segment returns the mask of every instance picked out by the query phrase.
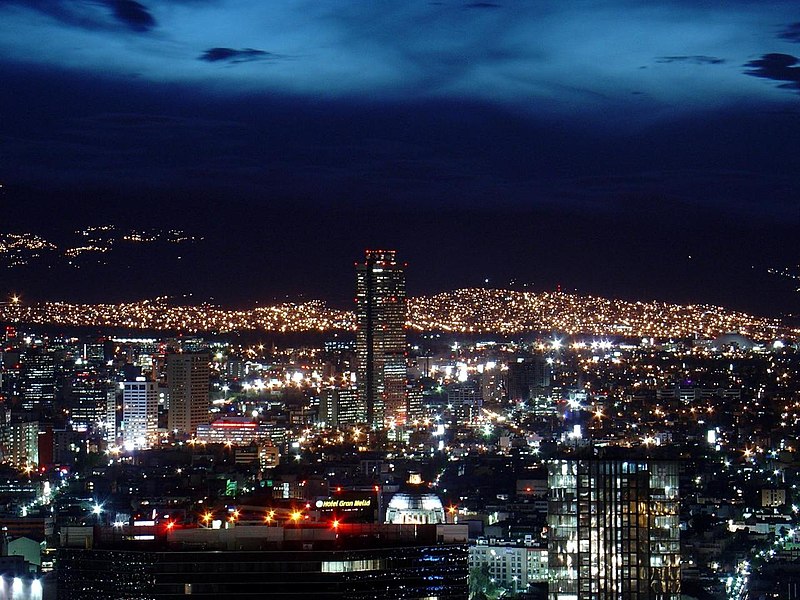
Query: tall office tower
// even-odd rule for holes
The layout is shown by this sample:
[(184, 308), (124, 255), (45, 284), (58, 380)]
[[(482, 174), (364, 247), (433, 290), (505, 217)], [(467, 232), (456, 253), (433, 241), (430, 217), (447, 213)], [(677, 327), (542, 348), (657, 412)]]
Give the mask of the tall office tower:
[(494, 403), (499, 403), (503, 398), (505, 394), (505, 385), (503, 373), (495, 364), (485, 366), (480, 380), (481, 388), (481, 394), (485, 403), (489, 404)]
[(403, 267), (396, 263), (396, 251), (366, 250), (366, 262), (357, 264), (357, 289), (356, 308), (357, 328), (356, 341), (358, 400), (364, 405), (368, 424), (378, 427), (382, 427), (392, 422), (401, 426), (406, 420), (406, 345), (405, 326), (406, 310), (405, 273)]
[(43, 349), (37, 349), (25, 353), (22, 362), (20, 383), (21, 381), (22, 409), (28, 411), (39, 411), (53, 406), (55, 399), (55, 359), (53, 354)]
[(180, 435), (189, 436), (196, 434), (198, 425), (208, 423), (210, 407), (209, 389), (210, 379), (210, 354), (206, 352), (185, 352), (168, 354), (166, 361), (166, 377), (169, 390), (168, 429)]
[(66, 397), (67, 397), (70, 414), (70, 421), (74, 429), (81, 431), (101, 431), (105, 434), (109, 426), (107, 420), (109, 403), (113, 406), (115, 402), (115, 390), (112, 382), (96, 373), (87, 370), (76, 373), (68, 382)]
[(93, 366), (98, 367), (105, 365), (113, 353), (113, 346), (111, 342), (100, 341), (92, 344), (83, 344), (82, 358), (84, 362)]
[(118, 414), (117, 411), (117, 388), (112, 386), (108, 393), (108, 400), (106, 405), (105, 424), (105, 432), (104, 439), (109, 444), (115, 444), (118, 442), (117, 419)]
[(453, 383), (447, 386), (446, 390), (447, 398), (447, 408), (459, 424), (467, 424), (476, 422), (480, 414), (483, 401), (479, 387), (473, 382), (469, 381)]
[(533, 358), (521, 359), (515, 362), (509, 362), (507, 374), (507, 388), (509, 400), (513, 402), (526, 402), (531, 399), (548, 393), (551, 382), (551, 369), (544, 357), (538, 356)]
[(548, 466), (549, 502), (549, 600), (680, 600), (680, 564), (678, 466), (676, 462), (629, 458), (625, 459), (592, 458), (553, 459)]
[(157, 440), (158, 430), (158, 395), (156, 382), (148, 381), (143, 377), (137, 377), (135, 382), (123, 382), (123, 407), (122, 430), (123, 443), (127, 450), (138, 449), (146, 449), (152, 447)]
[(39, 424), (36, 420), (31, 422), (7, 423), (0, 425), (0, 446), (3, 463), (18, 469), (24, 469), (38, 466), (39, 460)]
[(418, 384), (412, 384), (407, 386), (407, 404), (408, 408), (407, 417), (408, 421), (420, 420), (424, 417), (423, 398), (423, 392), (421, 386)]
[(358, 393), (356, 389), (348, 387), (349, 388), (329, 388), (323, 389), (320, 396), (319, 415), (319, 421), (324, 422), (327, 427), (346, 427), (365, 422), (366, 418), (362, 405), (358, 400)]

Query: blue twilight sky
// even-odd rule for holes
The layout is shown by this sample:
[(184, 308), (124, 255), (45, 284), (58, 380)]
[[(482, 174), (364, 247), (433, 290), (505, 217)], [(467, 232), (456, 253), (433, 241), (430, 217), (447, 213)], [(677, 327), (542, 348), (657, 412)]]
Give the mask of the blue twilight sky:
[[(584, 292), (725, 303), (772, 313), (791, 310), (798, 296), (781, 281), (760, 278), (767, 268), (797, 265), (800, 185), (800, 5), (795, 1), (456, 1), (48, 0), (0, 0), (0, 179), (9, 230), (38, 229), (51, 235), (82, 224), (156, 221), (225, 235), (247, 230), (248, 245), (238, 240), (196, 260), (198, 273), (217, 259), (241, 297), (300, 292), (340, 298), (349, 295), (349, 280), (341, 275), (367, 244), (395, 245), (418, 269), (418, 292), (520, 278), (542, 289), (561, 283)], [(39, 295), (92, 296), (93, 279), (71, 276), (46, 289), (35, 274), (17, 274), (20, 285)], [(265, 282), (255, 284), (242, 267), (252, 252)], [(193, 290), (204, 277), (188, 274), (179, 285)], [(775, 298), (764, 300), (764, 284)]]

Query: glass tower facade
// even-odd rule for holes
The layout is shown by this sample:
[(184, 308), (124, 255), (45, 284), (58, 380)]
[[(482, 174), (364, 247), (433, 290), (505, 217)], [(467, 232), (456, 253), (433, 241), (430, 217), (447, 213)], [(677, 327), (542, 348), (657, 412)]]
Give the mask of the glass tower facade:
[(406, 420), (406, 341), (405, 328), (406, 310), (405, 273), (403, 267), (396, 262), (396, 251), (376, 250), (366, 250), (366, 262), (357, 264), (357, 290), (356, 305), (357, 328), (356, 341), (358, 397), (365, 410), (368, 424), (379, 427), (394, 423), (401, 426)]
[(616, 460), (590, 459), (559, 459), (551, 461), (548, 467), (549, 499), (548, 515), (549, 535), (549, 600), (593, 600), (616, 599), (680, 600), (680, 562), (678, 466), (675, 462), (644, 459)]

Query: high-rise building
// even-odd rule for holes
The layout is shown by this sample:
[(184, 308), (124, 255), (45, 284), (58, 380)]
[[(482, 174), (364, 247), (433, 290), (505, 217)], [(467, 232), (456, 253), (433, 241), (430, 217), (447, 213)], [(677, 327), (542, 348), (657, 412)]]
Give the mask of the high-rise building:
[(108, 424), (108, 404), (115, 405), (115, 390), (112, 382), (96, 373), (87, 370), (76, 373), (68, 382), (67, 393), (70, 421), (74, 429), (81, 431), (99, 431), (105, 434), (110, 425), (113, 429), (113, 424)]
[(142, 377), (138, 377), (136, 381), (123, 383), (123, 411), (122, 426), (123, 443), (127, 449), (146, 449), (152, 447), (156, 442), (158, 431), (158, 399), (157, 384)]
[(35, 421), (27, 422), (9, 423), (0, 425), (0, 460), (4, 463), (19, 469), (24, 469), (38, 466), (39, 460), (39, 423)]
[(480, 388), (472, 381), (452, 383), (446, 387), (447, 400), (447, 406), (450, 413), (458, 423), (463, 424), (476, 422), (480, 414), (483, 401)]
[(320, 394), (319, 421), (330, 427), (342, 427), (353, 426), (366, 421), (366, 415), (363, 409), (363, 404), (359, 402), (357, 390), (351, 387), (339, 388), (324, 388)]
[(406, 394), (407, 398), (407, 420), (412, 421), (422, 419), (424, 415), (423, 404), (423, 392), (421, 386), (418, 384), (412, 383), (407, 386)]
[(549, 393), (549, 387), (551, 383), (551, 368), (543, 356), (538, 356), (533, 358), (521, 359), (508, 363), (507, 380), (507, 388), (509, 399), (513, 402), (525, 402), (542, 395)]
[(206, 352), (186, 352), (168, 354), (166, 362), (166, 376), (169, 393), (168, 428), (172, 432), (186, 436), (196, 434), (198, 425), (208, 423), (209, 419), (210, 400), (209, 395), (210, 369), (210, 354)]
[(405, 329), (406, 307), (405, 274), (403, 266), (397, 263), (395, 251), (367, 250), (365, 263), (357, 263), (357, 282), (356, 313), (357, 323), (356, 346), (359, 401), (364, 405), (368, 424), (381, 427), (393, 423), (401, 425), (406, 422), (406, 342)]
[(21, 397), (21, 366), (22, 354), (18, 351), (3, 349), (0, 348), (0, 393), (6, 398)]
[(623, 598), (633, 600), (680, 600), (679, 468), (676, 462), (647, 459), (611, 459), (591, 457), (554, 459), (548, 465), (549, 505), (549, 600), (599, 600)]
[(55, 359), (53, 354), (43, 349), (37, 349), (25, 352), (22, 362), (21, 377), (22, 408), (27, 411), (39, 411), (52, 407), (55, 399)]
[(505, 385), (503, 373), (497, 366), (495, 362), (484, 366), (480, 381), (481, 385), (481, 396), (486, 404), (501, 402), (505, 394)]

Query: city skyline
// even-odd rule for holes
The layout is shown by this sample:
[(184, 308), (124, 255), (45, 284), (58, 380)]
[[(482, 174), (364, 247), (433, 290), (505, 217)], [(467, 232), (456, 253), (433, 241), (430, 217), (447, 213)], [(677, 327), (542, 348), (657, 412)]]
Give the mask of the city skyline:
[(287, 597), (485, 600), (795, 600), (800, 589), (800, 103), (800, 13), (797, 0), (480, 0), (286, 0), (0, 0), (0, 476), (0, 598), (32, 599)]

